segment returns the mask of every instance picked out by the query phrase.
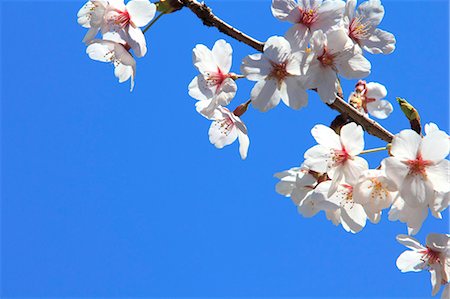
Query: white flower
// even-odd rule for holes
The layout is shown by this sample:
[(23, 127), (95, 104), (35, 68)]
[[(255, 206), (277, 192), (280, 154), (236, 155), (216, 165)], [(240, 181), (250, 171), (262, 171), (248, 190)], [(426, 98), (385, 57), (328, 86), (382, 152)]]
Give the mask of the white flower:
[(317, 214), (318, 212), (327, 208), (333, 208), (333, 206), (324, 201), (322, 197), (313, 198), (314, 190), (318, 183), (317, 177), (321, 177), (321, 175), (310, 171), (304, 166), (294, 168), (275, 174), (275, 177), (279, 178), (280, 182), (276, 186), (276, 191), (281, 194), (287, 197), (291, 197), (292, 200), (298, 208), (298, 212), (305, 217), (311, 217)]
[(327, 218), (332, 221), (335, 225), (342, 224), (343, 228), (348, 232), (356, 233), (362, 230), (366, 223), (367, 216), (363, 207), (363, 206), (355, 202), (353, 198), (353, 186), (344, 182), (338, 185), (336, 192), (329, 196), (329, 189), (331, 188), (332, 182), (330, 181), (326, 181), (319, 184), (314, 190), (313, 199), (320, 203), (321, 208), (326, 211)]
[(425, 206), (432, 203), (435, 196), (435, 192), (450, 192), (449, 173), (449, 161), (444, 159), (449, 153), (450, 146), (447, 135), (441, 131), (436, 131), (428, 134), (423, 138), (413, 130), (404, 130), (393, 137), (392, 146), (390, 152), (392, 156), (383, 160), (382, 163), (388, 177), (396, 184), (401, 196), (410, 207)]
[(196, 105), (198, 111), (207, 118), (212, 116), (215, 109), (219, 106), (224, 106), (228, 105), (235, 95), (237, 90), (237, 86), (233, 78), (236, 74), (229, 73), (232, 63), (232, 49), (230, 44), (221, 39), (216, 42), (211, 50), (199, 43), (193, 50), (193, 65), (199, 70), (200, 74), (193, 79), (189, 85), (189, 95), (199, 101)]
[(300, 53), (292, 53), (290, 44), (284, 37), (274, 36), (268, 39), (264, 46), (263, 54), (255, 54), (247, 56), (243, 61), (241, 68), (242, 73), (251, 81), (257, 81), (251, 92), (252, 105), (259, 110), (263, 112), (267, 111), (278, 105), (281, 98), (286, 105), (294, 109), (299, 109), (307, 104), (307, 94), (303, 85), (300, 66), (302, 57)]
[(304, 167), (296, 167), (280, 172), (274, 174), (274, 177), (278, 178), (280, 181), (276, 184), (275, 189), (276, 187), (276, 192), (287, 197), (291, 196), (292, 192), (296, 187), (297, 176), (302, 176), (309, 171), (308, 170), (308, 169)]
[(396, 41), (394, 35), (390, 33), (377, 28), (384, 16), (384, 8), (381, 4), (380, 0), (372, 0), (366, 1), (359, 5), (355, 13), (356, 0), (347, 0), (344, 17), (344, 26), (348, 32), (348, 36), (353, 40), (355, 44), (372, 54), (377, 54), (381, 53), (386, 54), (391, 54), (394, 50)]
[(245, 125), (237, 115), (230, 111), (226, 108), (220, 106), (214, 110), (214, 114), (212, 118), (213, 121), (211, 125), (208, 133), (210, 142), (220, 149), (227, 145), (232, 144), (238, 138), (240, 145), (239, 149), (240, 155), (242, 159), (246, 159), (249, 145), (249, 139), (247, 133), (247, 129)]
[(333, 183), (330, 189), (329, 195), (336, 191), (337, 185), (344, 180), (350, 184), (355, 184), (362, 172), (368, 168), (368, 164), (366, 160), (358, 156), (364, 149), (364, 143), (362, 127), (353, 123), (349, 123), (341, 128), (340, 135), (336, 134), (332, 129), (323, 125), (317, 125), (310, 131), (318, 144), (311, 148), (304, 154), (305, 162), (305, 166), (314, 171), (321, 173), (327, 173)]
[(120, 83), (124, 82), (131, 78), (131, 84), (130, 91), (132, 91), (134, 86), (134, 79), (136, 71), (136, 61), (129, 52), (127, 46), (114, 40), (119, 40), (116, 35), (110, 33), (103, 36), (108, 39), (100, 40), (97, 39), (92, 41), (87, 48), (86, 52), (91, 59), (103, 62), (110, 62), (114, 64), (115, 68), (114, 72)]
[(101, 1), (93, 0), (87, 2), (78, 12), (77, 16), (78, 18), (78, 23), (85, 28), (89, 28), (89, 29), (83, 40), (84, 43), (88, 43), (93, 40), (104, 22), (104, 18), (108, 3), (107, 1)]
[(315, 32), (312, 37), (311, 42), (311, 50), (306, 60), (307, 74), (307, 88), (317, 88), (318, 93), (322, 101), (330, 104), (334, 102), (338, 88), (337, 73), (348, 79), (360, 79), (370, 74), (371, 67), (370, 62), (359, 53), (355, 52), (351, 41), (343, 29), (340, 29), (331, 31), (325, 35), (321, 30)]
[(156, 5), (146, 0), (131, 0), (125, 5), (123, 0), (109, 0), (105, 11), (100, 23), (99, 27), (96, 27), (96, 30), (101, 29), (102, 34), (109, 32), (117, 32), (123, 40), (133, 49), (134, 53), (137, 57), (143, 57), (147, 51), (145, 36), (139, 27), (142, 27), (148, 24), (153, 18), (156, 12)]
[(378, 223), (381, 218), (381, 211), (391, 206), (396, 195), (396, 187), (394, 183), (387, 178), (382, 170), (365, 170), (362, 174), (353, 189), (353, 198), (355, 202), (361, 204), (371, 222)]
[(391, 114), (393, 110), (393, 106), (387, 101), (383, 99), (387, 96), (387, 92), (386, 88), (382, 85), (378, 83), (374, 82), (365, 83), (365, 81), (359, 81), (356, 86), (356, 90), (350, 95), (349, 100), (353, 107), (359, 110), (361, 113), (370, 114), (377, 118), (381, 119), (385, 119)]
[(432, 292), (433, 297), (439, 291), (441, 284), (449, 283), (450, 271), (450, 235), (431, 233), (426, 237), (426, 246), (423, 246), (415, 239), (406, 235), (398, 235), (396, 240), (410, 249), (404, 252), (399, 256), (396, 263), (398, 268), (403, 272), (418, 272), (428, 268), (431, 274)]
[(322, 0), (298, 0), (297, 2), (293, 0), (273, 0), (271, 9), (274, 16), (281, 21), (287, 21), (294, 24), (288, 31), (286, 35), (291, 42), (294, 49), (300, 49), (304, 48), (309, 40), (312, 33), (318, 30), (325, 32), (335, 27), (339, 26), (343, 15), (345, 2), (338, 0), (330, 0), (322, 2)]

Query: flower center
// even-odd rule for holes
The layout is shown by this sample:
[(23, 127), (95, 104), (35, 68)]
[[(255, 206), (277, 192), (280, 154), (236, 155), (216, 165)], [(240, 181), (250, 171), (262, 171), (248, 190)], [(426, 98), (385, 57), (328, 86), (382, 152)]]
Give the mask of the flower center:
[(126, 11), (115, 10), (118, 14), (115, 18), (114, 23), (122, 29), (124, 29), (127, 25), (131, 24), (131, 20), (128, 11), (124, 10)]
[(370, 36), (370, 31), (371, 27), (369, 23), (370, 22), (365, 22), (364, 24), (363, 19), (360, 15), (352, 20), (349, 26), (349, 36), (352, 40), (357, 41), (361, 40), (362, 39), (368, 39)]
[(287, 72), (286, 68), (287, 64), (286, 60), (284, 63), (277, 64), (271, 61), (272, 70), (269, 75), (269, 78), (273, 78), (277, 80), (280, 84), (287, 76), (291, 75)]
[(322, 55), (318, 56), (317, 58), (323, 66), (324, 66), (328, 67), (333, 66), (334, 62), (334, 55), (333, 55), (328, 52), (327, 47), (324, 47)]
[(345, 149), (346, 148), (342, 148), (342, 150), (338, 150), (336, 149), (332, 150), (332, 158), (333, 166), (335, 167), (339, 165), (341, 165), (351, 158), (350, 156)]
[(337, 191), (337, 195), (340, 199), (340, 203), (342, 207), (343, 206), (347, 204), (349, 204), (353, 207), (354, 202), (353, 197), (353, 188), (351, 185), (345, 184), (341, 184), (341, 188), (342, 186), (343, 188)]
[(224, 74), (220, 68), (218, 66), (217, 68), (217, 72), (206, 73), (205, 76), (207, 86), (212, 87), (216, 87), (216, 91), (214, 92), (218, 93), (220, 88), (222, 84), (225, 79), (230, 78), (230, 74)]
[(214, 123), (214, 126), (219, 126), (219, 130), (221, 134), (223, 134), (227, 136), (229, 135), (234, 126), (234, 123), (232, 119), (228, 116), (224, 117), (226, 118), (220, 120), (216, 120)]
[(440, 263), (440, 252), (430, 249), (427, 245), (426, 250), (421, 251), (424, 255), (422, 259), (422, 260), (427, 261), (429, 265), (437, 263)]
[(414, 160), (410, 160), (406, 161), (406, 163), (409, 167), (409, 174), (412, 175), (421, 175), (422, 177), (426, 177), (426, 168), (431, 165), (432, 165), (432, 161), (423, 160), (422, 155), (418, 154), (416, 159)]
[(317, 10), (315, 9), (306, 9), (298, 8), (300, 12), (300, 18), (298, 22), (304, 25), (309, 28), (313, 23), (317, 21), (318, 15)]
[(372, 186), (371, 198), (370, 198), (372, 201), (381, 200), (388, 198), (389, 194), (386, 188), (384, 188), (382, 183), (376, 178), (371, 178)]

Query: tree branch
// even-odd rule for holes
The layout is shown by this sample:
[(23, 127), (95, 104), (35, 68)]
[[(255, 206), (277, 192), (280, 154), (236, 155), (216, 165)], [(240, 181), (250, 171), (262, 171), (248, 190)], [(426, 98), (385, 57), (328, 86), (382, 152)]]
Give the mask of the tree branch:
[[(221, 32), (235, 39), (248, 45), (258, 51), (263, 52), (264, 43), (261, 42), (238, 30), (213, 14), (211, 9), (205, 3), (200, 3), (196, 0), (176, 0), (183, 5), (189, 8), (198, 18), (202, 20), (203, 24), (210, 27), (216, 27)], [(329, 105), (328, 106), (346, 116), (363, 127), (366, 132), (387, 142), (392, 142), (393, 134), (387, 130), (378, 123), (362, 114), (341, 98), (337, 96), (334, 103)]]

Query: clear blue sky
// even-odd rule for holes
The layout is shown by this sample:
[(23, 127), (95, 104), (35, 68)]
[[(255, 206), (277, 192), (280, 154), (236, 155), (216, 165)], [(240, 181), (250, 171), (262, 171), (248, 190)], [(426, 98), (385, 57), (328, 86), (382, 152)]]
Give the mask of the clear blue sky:
[[(218, 297), (379, 297), (429, 298), (432, 291), (428, 272), (401, 274), (395, 265), (396, 258), (406, 248), (395, 242), (395, 235), (406, 232), (405, 224), (388, 222), (386, 213), (379, 225), (368, 224), (360, 234), (352, 235), (326, 221), (323, 214), (311, 219), (301, 218), (291, 201), (275, 193), (274, 173), (300, 164), (305, 150), (315, 143), (309, 132), (316, 123), (329, 124), (336, 114), (311, 95), (308, 107), (300, 111), (293, 111), (281, 105), (265, 114), (250, 109), (243, 117), (248, 126), (251, 142), (248, 159), (241, 161), (236, 144), (217, 151), (207, 139), (209, 122), (195, 112), (193, 99), (187, 95), (187, 86), (196, 73), (191, 61), (191, 50), (199, 42), (211, 47), (217, 38), (225, 38), (234, 48), (233, 71), (238, 72), (241, 59), (254, 50), (202, 25), (187, 9), (161, 19), (147, 34), (149, 52), (138, 64), (135, 90), (130, 94), (128, 83), (118, 84), (112, 66), (90, 60), (81, 41), (85, 32), (76, 22), (76, 13), (84, 2), (40, 1), (9, 1), (1, 3), (1, 85), (2, 190), (1, 198), (1, 297)], [(424, 122), (433, 121), (446, 130), (448, 126), (448, 1), (384, 1), (386, 15), (381, 27), (396, 34), (398, 48), (391, 56), (368, 55), (373, 67), (369, 79), (385, 84), (395, 108), (393, 115), (381, 123), (395, 133), (409, 125), (394, 102), (395, 96), (405, 97), (419, 109)], [(272, 18), (269, 1), (210, 1), (213, 11), (235, 26), (262, 40), (272, 35), (282, 35), (289, 26)], [(422, 241), (429, 232), (448, 232), (448, 214), (441, 222), (429, 217), (417, 237)], [(233, 107), (247, 99), (252, 83), (241, 80)], [(366, 136), (367, 147), (383, 146), (379, 140)], [(376, 167), (382, 155), (368, 156), (371, 167)], [(344, 88), (347, 95), (356, 81), (345, 81)]]

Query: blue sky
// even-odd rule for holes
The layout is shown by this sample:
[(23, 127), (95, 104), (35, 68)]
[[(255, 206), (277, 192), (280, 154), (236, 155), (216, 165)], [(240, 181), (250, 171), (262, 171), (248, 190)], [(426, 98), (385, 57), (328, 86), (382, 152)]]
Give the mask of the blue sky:
[[(233, 45), (234, 52), (233, 71), (238, 72), (241, 59), (254, 50), (202, 25), (187, 9), (162, 18), (147, 34), (149, 52), (138, 64), (135, 90), (130, 94), (128, 83), (119, 84), (113, 74), (113, 66), (89, 60), (81, 40), (85, 32), (76, 22), (76, 13), (84, 2), (42, 1), (3, 1), (1, 5), (1, 102), (1, 155), (1, 298), (42, 297), (241, 297), (295, 297), (430, 298), (431, 288), (428, 272), (401, 274), (395, 265), (396, 258), (405, 248), (395, 241), (395, 235), (406, 232), (405, 224), (388, 222), (386, 213), (379, 225), (368, 224), (360, 234), (352, 235), (326, 221), (323, 214), (311, 219), (301, 218), (291, 201), (275, 193), (273, 173), (301, 164), (304, 150), (315, 144), (309, 132), (316, 123), (329, 124), (336, 114), (312, 94), (307, 108), (296, 112), (281, 105), (266, 114), (250, 109), (243, 118), (248, 127), (251, 141), (248, 160), (240, 160), (236, 143), (219, 151), (208, 142), (209, 122), (196, 113), (193, 99), (187, 95), (187, 86), (196, 73), (191, 61), (191, 50), (199, 42), (211, 47), (217, 39), (224, 38)], [(396, 96), (406, 97), (420, 111), (423, 122), (434, 121), (442, 128), (448, 129), (448, 1), (383, 1), (387, 13), (380, 28), (395, 33), (398, 47), (391, 56), (368, 55), (373, 67), (369, 79), (386, 85), (395, 110), (391, 118), (380, 122), (394, 133), (409, 126), (394, 102)], [(214, 12), (235, 26), (260, 40), (283, 34), (289, 25), (277, 21), (270, 13), (270, 1), (211, 1)], [(417, 237), (422, 241), (429, 232), (448, 232), (448, 214), (440, 221), (429, 217)], [(238, 83), (239, 92), (231, 107), (247, 100), (252, 84), (241, 79)], [(380, 140), (366, 136), (367, 148), (383, 146)], [(367, 156), (372, 167), (376, 167), (383, 154)], [(344, 81), (344, 90), (347, 95), (357, 81)]]

